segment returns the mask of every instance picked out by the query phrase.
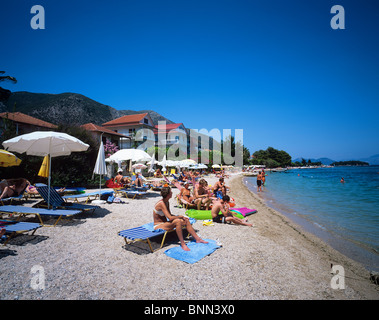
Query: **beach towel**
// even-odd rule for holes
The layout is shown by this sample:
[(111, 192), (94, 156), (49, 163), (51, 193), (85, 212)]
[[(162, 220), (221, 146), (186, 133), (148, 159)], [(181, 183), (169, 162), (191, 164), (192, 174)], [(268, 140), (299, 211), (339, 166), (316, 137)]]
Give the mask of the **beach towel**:
[(197, 243), (194, 241), (187, 243), (187, 245), (190, 251), (184, 251), (180, 246), (168, 249), (164, 252), (167, 256), (190, 264), (194, 264), (206, 256), (210, 255), (212, 253), (217, 249), (221, 247), (217, 244), (215, 240), (205, 239), (204, 240), (209, 242), (207, 244), (201, 243)]

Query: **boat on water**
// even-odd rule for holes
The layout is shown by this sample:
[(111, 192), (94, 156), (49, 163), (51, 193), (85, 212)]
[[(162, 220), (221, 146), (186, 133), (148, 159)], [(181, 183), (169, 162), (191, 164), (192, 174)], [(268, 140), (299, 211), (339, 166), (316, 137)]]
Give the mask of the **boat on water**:
[(258, 174), (258, 172), (243, 172), (242, 175), (245, 176), (249, 177), (250, 176), (257, 176)]
[(270, 172), (284, 172), (288, 170), (288, 168), (275, 168), (270, 170), (272, 171)]

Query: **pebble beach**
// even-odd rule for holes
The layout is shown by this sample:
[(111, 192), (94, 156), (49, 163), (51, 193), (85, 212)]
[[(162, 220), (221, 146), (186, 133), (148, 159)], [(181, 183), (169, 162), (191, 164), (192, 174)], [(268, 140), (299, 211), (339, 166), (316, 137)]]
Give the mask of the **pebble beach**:
[[(0, 245), (0, 300), (180, 300), (330, 300), (377, 300), (379, 296), (378, 286), (369, 281), (369, 272), (363, 266), (338, 252), (318, 238), (306, 232), (280, 213), (265, 205), (263, 201), (244, 186), (241, 174), (235, 174), (225, 180), (237, 207), (255, 208), (257, 212), (249, 217), (249, 222), (253, 223), (253, 227), (223, 224), (203, 225), (200, 219), (194, 224), (194, 228), (203, 239), (217, 239), (223, 246), (194, 264), (190, 264), (165, 256), (165, 250), (180, 245), (175, 233), (169, 234), (164, 247), (152, 254), (145, 243), (126, 245), (124, 239), (118, 235), (119, 231), (152, 222), (152, 208), (161, 197), (158, 191), (149, 191), (148, 195), (140, 199), (121, 198), (125, 203), (100, 204), (94, 213), (83, 213), (70, 220), (64, 219), (55, 227), (42, 227), (33, 235), (24, 235), (16, 237), (5, 246)], [(332, 289), (332, 284), (331, 264), (342, 266), (345, 272), (345, 289)], [(31, 283), (34, 275), (32, 271), (36, 266), (44, 273), (45, 281), (42, 289), (33, 289)], [(184, 216), (186, 210), (178, 206), (175, 196), (180, 190), (173, 188), (173, 197), (170, 201), (171, 213)], [(213, 174), (205, 177), (211, 186), (218, 180)], [(31, 206), (38, 200), (30, 199), (24, 205)], [(153, 242), (154, 248), (159, 248), (159, 239)], [(22, 221), (38, 222), (30, 217)]]

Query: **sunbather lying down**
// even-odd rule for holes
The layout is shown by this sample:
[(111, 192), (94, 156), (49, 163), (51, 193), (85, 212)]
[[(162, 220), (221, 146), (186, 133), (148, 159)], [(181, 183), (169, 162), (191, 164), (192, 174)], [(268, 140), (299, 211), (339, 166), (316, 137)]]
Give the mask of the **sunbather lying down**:
[(23, 178), (19, 178), (15, 179), (3, 179), (0, 183), (0, 199), (8, 198), (9, 197), (16, 197), (23, 193), (28, 185), (30, 185), (29, 181)]
[(197, 243), (209, 243), (202, 239), (197, 235), (190, 222), (188, 217), (182, 216), (178, 216), (172, 215), (170, 209), (169, 205), (169, 201), (172, 196), (172, 192), (170, 187), (163, 187), (161, 193), (162, 199), (157, 202), (153, 210), (154, 229), (162, 229), (168, 231), (175, 229), (178, 237), (180, 241), (182, 249), (186, 251), (190, 251), (190, 250), (184, 241), (182, 228), (186, 227), (187, 231), (193, 236)]

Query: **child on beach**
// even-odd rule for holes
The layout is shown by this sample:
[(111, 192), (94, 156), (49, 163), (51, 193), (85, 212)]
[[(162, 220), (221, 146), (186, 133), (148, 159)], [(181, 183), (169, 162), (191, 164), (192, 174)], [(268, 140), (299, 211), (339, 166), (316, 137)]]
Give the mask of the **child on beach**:
[(163, 199), (157, 202), (153, 210), (154, 229), (162, 229), (167, 231), (171, 231), (175, 228), (176, 232), (181, 244), (182, 249), (186, 251), (190, 251), (190, 250), (184, 241), (182, 228), (186, 227), (187, 231), (194, 237), (197, 243), (208, 243), (200, 238), (196, 233), (191, 224), (188, 217), (182, 216), (178, 216), (172, 215), (170, 209), (169, 205), (169, 201), (172, 196), (172, 192), (170, 187), (163, 187), (161, 191), (161, 195)]
[[(228, 203), (230, 201), (230, 197), (228, 195), (224, 195), (222, 199), (213, 203), (213, 206), (211, 211), (212, 217), (213, 222), (222, 223), (233, 222), (233, 223), (252, 227), (253, 225), (249, 223), (247, 223), (247, 218), (243, 219), (241, 219), (232, 215)], [(218, 215), (221, 210), (222, 215)]]

